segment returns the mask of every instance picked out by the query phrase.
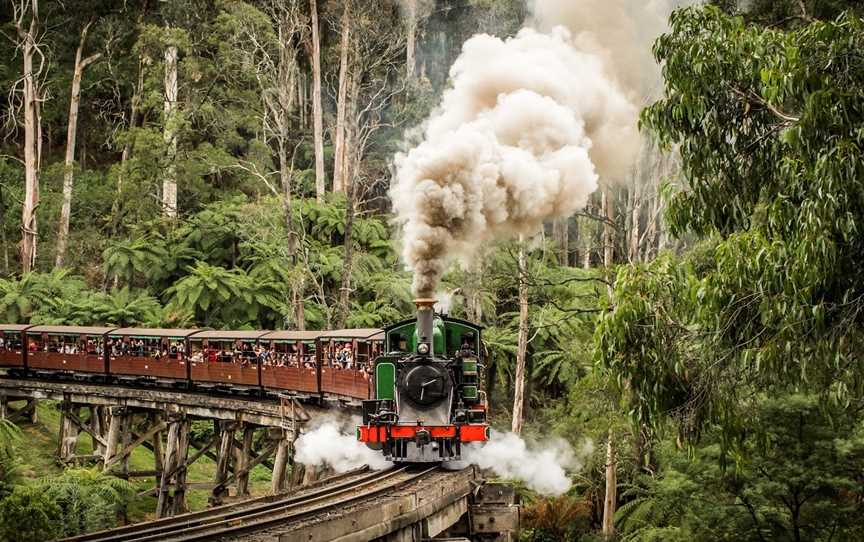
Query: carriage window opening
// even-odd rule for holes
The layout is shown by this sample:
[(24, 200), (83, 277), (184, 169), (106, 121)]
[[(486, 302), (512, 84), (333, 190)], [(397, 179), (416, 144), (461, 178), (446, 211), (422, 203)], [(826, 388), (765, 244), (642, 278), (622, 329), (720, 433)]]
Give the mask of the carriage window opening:
[(89, 355), (94, 356), (102, 354), (104, 345), (102, 337), (98, 336), (89, 336), (83, 337), (76, 335), (48, 335), (47, 337), (31, 336), (28, 339), (28, 348), (30, 352), (55, 353), (73, 355)]
[(226, 339), (228, 340), (208, 340), (206, 346), (201, 341), (192, 341), (191, 346), (191, 361), (195, 362), (220, 363), (237, 363), (245, 366), (261, 362), (264, 358), (264, 348), (252, 341)]
[(22, 342), (20, 334), (8, 334), (0, 338), (0, 351), (8, 351), (17, 353), (21, 353), (22, 349)]
[(282, 341), (271, 344), (268, 355), (269, 364), (281, 367), (298, 367), (305, 361), (304, 359), (309, 353), (297, 342), (287, 341)]
[(132, 357), (149, 358), (157, 360), (164, 359), (170, 359), (183, 360), (185, 351), (182, 340), (177, 340), (165, 341), (161, 338), (155, 337), (132, 337), (114, 339), (111, 343), (111, 350), (112, 356), (119, 357)]

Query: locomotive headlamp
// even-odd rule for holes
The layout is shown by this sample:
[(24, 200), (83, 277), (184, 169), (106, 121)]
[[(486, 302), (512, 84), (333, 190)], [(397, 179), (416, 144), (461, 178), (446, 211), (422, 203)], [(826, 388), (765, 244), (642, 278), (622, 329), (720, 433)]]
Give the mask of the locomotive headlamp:
[(425, 343), (422, 343), (418, 345), (417, 350), (419, 354), (423, 355), (427, 355), (429, 352), (429, 345)]

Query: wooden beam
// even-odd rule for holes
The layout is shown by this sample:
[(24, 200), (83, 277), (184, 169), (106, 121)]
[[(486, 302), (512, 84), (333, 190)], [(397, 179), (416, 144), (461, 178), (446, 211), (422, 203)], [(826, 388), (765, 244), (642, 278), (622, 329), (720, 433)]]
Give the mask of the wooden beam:
[(120, 439), (121, 423), (121, 419), (124, 413), (125, 409), (124, 407), (110, 407), (110, 419), (104, 460), (107, 466), (103, 466), (103, 472), (107, 472), (108, 468), (108, 461), (115, 455)]
[(107, 461), (103, 470), (107, 470), (107, 469), (127, 456), (134, 448), (148, 440), (155, 434), (165, 429), (168, 425), (164, 421), (160, 421), (159, 423), (152, 427), (145, 433), (140, 436)]
[(235, 481), (238, 477), (246, 474), (252, 470), (256, 466), (262, 462), (276, 449), (278, 443), (272, 442), (255, 458), (251, 461), (243, 468), (227, 477), (225, 481), (219, 484), (214, 487), (214, 492), (219, 489), (224, 487)]
[(191, 423), (185, 416), (179, 423), (180, 427), (178, 440), (177, 463), (179, 465), (174, 476), (173, 515), (184, 513), (189, 511), (186, 501), (186, 494), (187, 484), (186, 480), (187, 470), (187, 461), (189, 445), (189, 434)]
[(101, 444), (107, 447), (107, 440), (103, 437), (92, 430), (89, 423), (86, 423), (81, 420), (80, 417), (75, 414), (70, 410), (66, 415), (79, 429), (87, 433)]
[(237, 485), (237, 496), (247, 496), (249, 493), (248, 489), (249, 477), (249, 470), (247, 466), (250, 462), (250, 457), (252, 454), (252, 445), (256, 426), (249, 424), (244, 424), (242, 447), (240, 451), (238, 466)]
[(217, 422), (221, 430), (220, 439), (220, 446), (217, 458), (217, 464), (215, 476), (215, 485), (209, 500), (211, 505), (219, 504), (226, 491), (225, 488), (228, 477), (228, 472), (234, 439), (233, 434), (235, 430), (235, 424), (231, 422)]
[[(204, 489), (211, 489), (215, 487), (215, 482), (187, 482), (187, 490)], [(137, 497), (144, 497), (156, 495), (159, 491), (159, 487), (155, 487), (150, 489), (137, 493)]]
[(291, 454), (291, 442), (286, 438), (279, 438), (272, 472), (271, 483), (271, 492), (275, 494), (285, 490), (285, 477), (290, 454)]
[(165, 459), (163, 465), (163, 471), (158, 492), (158, 499), (156, 509), (156, 518), (166, 517), (172, 509), (169, 505), (171, 479), (170, 472), (172, 472), (177, 463), (178, 447), (180, 439), (181, 424), (181, 420), (173, 420), (168, 427), (168, 436), (165, 451)]

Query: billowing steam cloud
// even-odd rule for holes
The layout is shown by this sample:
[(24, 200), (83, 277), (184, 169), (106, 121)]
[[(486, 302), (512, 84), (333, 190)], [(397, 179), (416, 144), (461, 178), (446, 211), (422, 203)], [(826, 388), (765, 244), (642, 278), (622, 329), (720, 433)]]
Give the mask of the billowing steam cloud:
[(696, 0), (529, 0), (532, 15), (530, 25), (541, 31), (549, 31), (557, 26), (564, 26), (572, 33), (575, 46), (582, 51), (590, 52), (600, 57), (607, 71), (634, 102), (640, 104), (656, 96), (661, 86), (660, 68), (653, 57), (651, 48), (657, 37), (668, 29), (668, 17), (675, 8), (695, 4)]
[(396, 174), (391, 191), (394, 208), (403, 230), (403, 259), (414, 272), (414, 291), (421, 297), (429, 297), (452, 259), (469, 260), (485, 242), (537, 233), (547, 219), (569, 216), (584, 206), (601, 177), (616, 178), (628, 171), (638, 150), (637, 110), (605, 71), (602, 57), (575, 48), (570, 32), (558, 26), (545, 34), (527, 27), (508, 41), (482, 34), (468, 40), (450, 72), (452, 85), (423, 129), (423, 141), (407, 153), (396, 156)]
[[(522, 481), (531, 489), (543, 495), (560, 495), (569, 490), (572, 484), (566, 473), (580, 470), (586, 457), (593, 453), (593, 443), (587, 439), (577, 452), (565, 441), (560, 439), (530, 446), (516, 434), (492, 431), (490, 440), (480, 445), (466, 446), (463, 450), (463, 461), (446, 464), (451, 468), (463, 468), (470, 464), (493, 471), (502, 478)], [(385, 460), (380, 452), (369, 449), (351, 434), (351, 426), (360, 420), (348, 421), (330, 420), (302, 435), (296, 441), (295, 460), (301, 464), (330, 467), (340, 474), (366, 465), (375, 470), (387, 468), (392, 464)]]
[(584, 458), (593, 453), (593, 443), (588, 439), (576, 453), (565, 440), (557, 440), (530, 447), (516, 434), (493, 431), (490, 440), (478, 447), (468, 447), (463, 456), (467, 463), (475, 464), (481, 468), (493, 470), (501, 478), (523, 481), (528, 487), (541, 494), (557, 496), (567, 492), (572, 484), (566, 471), (576, 471), (582, 469)]
[(295, 442), (295, 460), (305, 465), (323, 466), (330, 467), (338, 473), (341, 473), (367, 465), (374, 470), (380, 470), (391, 465), (381, 453), (370, 449), (362, 443), (357, 441), (355, 436), (349, 433), (349, 423), (352, 428), (359, 423), (358, 419), (350, 421), (331, 420), (301, 435)]

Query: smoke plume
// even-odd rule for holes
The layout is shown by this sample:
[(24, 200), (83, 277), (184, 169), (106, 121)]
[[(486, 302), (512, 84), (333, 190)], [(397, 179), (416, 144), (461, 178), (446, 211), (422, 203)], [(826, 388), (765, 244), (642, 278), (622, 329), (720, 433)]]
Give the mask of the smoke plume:
[(391, 190), (394, 209), (403, 230), (403, 259), (414, 272), (414, 291), (420, 297), (431, 296), (447, 265), (454, 259), (470, 260), (484, 243), (538, 232), (546, 220), (567, 216), (584, 207), (590, 194), (597, 188), (598, 177), (618, 177), (628, 170), (638, 149), (637, 110), (604, 69), (603, 60), (595, 54), (576, 49), (570, 31), (559, 26), (545, 33), (527, 27), (507, 41), (484, 34), (469, 39), (449, 72), (453, 86), (445, 92), (441, 104), (424, 125), (421, 144), (396, 157), (396, 173)]
[(523, 481), (528, 487), (541, 494), (557, 496), (567, 492), (572, 484), (566, 472), (581, 470), (585, 458), (593, 452), (593, 443), (587, 439), (581, 449), (576, 453), (567, 442), (559, 439), (530, 448), (517, 434), (492, 431), (491, 439), (479, 447), (468, 447), (464, 454), (465, 462), (474, 464), (483, 469), (490, 469), (503, 478)]
[(607, 72), (625, 91), (631, 100), (640, 104), (657, 95), (661, 86), (660, 69), (652, 54), (653, 42), (664, 32), (668, 30), (668, 17), (675, 8), (695, 4), (696, 0), (533, 0), (529, 5), (533, 15), (529, 24), (541, 31), (549, 31), (557, 26), (565, 26), (572, 33), (575, 46), (580, 50), (593, 53), (601, 59)]
[(295, 461), (306, 465), (323, 466), (330, 467), (338, 473), (342, 473), (366, 465), (375, 470), (383, 469), (391, 465), (381, 453), (370, 449), (362, 443), (357, 441), (352, 428), (359, 424), (360, 419), (348, 421), (330, 420), (300, 436), (295, 442)]

